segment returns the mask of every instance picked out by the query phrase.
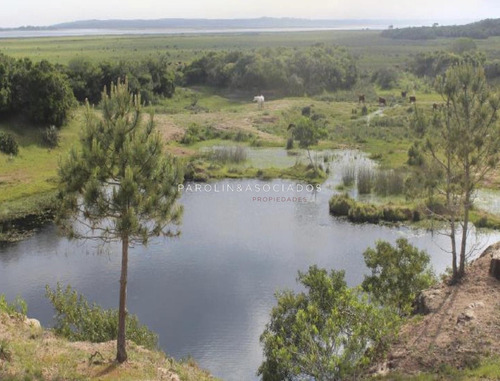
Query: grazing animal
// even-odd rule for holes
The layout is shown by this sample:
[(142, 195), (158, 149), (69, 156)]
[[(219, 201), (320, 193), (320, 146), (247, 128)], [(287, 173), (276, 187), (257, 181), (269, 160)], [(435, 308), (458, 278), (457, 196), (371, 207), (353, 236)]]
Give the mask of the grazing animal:
[(380, 106), (386, 106), (386, 99), (381, 97), (379, 97), (378, 102)]
[(401, 95), (402, 98), (406, 98), (407, 94), (407, 91), (403, 91), (402, 90)]
[(415, 103), (416, 101), (416, 97), (414, 96), (410, 96), (409, 98), (409, 102), (411, 103)]
[(254, 102), (257, 102), (259, 110), (260, 108), (261, 110), (264, 106), (264, 103), (265, 99), (263, 95), (258, 95), (260, 96), (255, 96), (253, 99)]
[(358, 103), (365, 103), (365, 95), (363, 94), (359, 95), (358, 96)]
[(433, 103), (432, 108), (433, 106), (433, 110), (437, 110), (439, 107), (440, 106), (436, 103)]

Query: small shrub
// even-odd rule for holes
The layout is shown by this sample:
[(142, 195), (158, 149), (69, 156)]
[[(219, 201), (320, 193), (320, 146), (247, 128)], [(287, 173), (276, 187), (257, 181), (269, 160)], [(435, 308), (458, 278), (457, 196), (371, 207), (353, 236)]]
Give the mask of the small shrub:
[(383, 154), (381, 153), (374, 153), (369, 156), (369, 158), (372, 160), (381, 160), (383, 158)]
[(0, 294), (0, 312), (3, 312), (11, 316), (21, 315), (26, 317), (27, 311), (27, 304), (25, 300), (20, 297), (16, 297), (12, 303), (9, 303), (6, 299), (4, 294)]
[(53, 125), (50, 125), (52, 126), (46, 128), (41, 131), (41, 136), (43, 144), (51, 148), (53, 148), (58, 147), (60, 138), (59, 134), (59, 130)]
[(259, 138), (256, 138), (252, 139), (251, 143), (250, 143), (252, 147), (261, 147), (262, 145), (262, 140), (258, 139)]
[(395, 86), (397, 82), (398, 76), (398, 72), (391, 68), (385, 68), (385, 67), (378, 70), (374, 73), (372, 77), (372, 81), (378, 85), (383, 89), (389, 89)]
[(357, 179), (357, 185), (358, 193), (361, 194), (368, 194), (371, 192), (373, 180), (373, 172), (370, 168), (364, 167), (363, 167), (358, 170)]
[(181, 143), (187, 145), (195, 143), (202, 140), (201, 133), (201, 127), (195, 124), (191, 124), (185, 132), (184, 135), (181, 140)]
[(245, 142), (252, 138), (253, 134), (251, 133), (245, 133), (242, 131), (238, 131), (234, 136), (232, 139), (237, 142)]
[[(112, 309), (103, 309), (94, 303), (90, 305), (83, 295), (79, 294), (68, 285), (64, 291), (58, 282), (56, 290), (51, 290), (47, 284), (46, 289), (46, 297), (50, 300), (56, 311), (56, 324), (54, 328), (56, 333), (70, 340), (77, 341), (105, 342), (112, 340), (116, 340), (118, 329), (118, 310)], [(149, 349), (156, 349), (158, 345), (158, 339), (156, 335), (145, 326), (140, 324), (136, 315), (127, 314), (126, 319), (126, 326), (127, 338), (139, 345), (141, 345)]]
[(366, 105), (364, 105), (361, 110), (361, 114), (364, 116), (368, 115), (368, 109)]
[(0, 342), (0, 360), (7, 361), (5, 362), (10, 362), (12, 358), (12, 353), (10, 349), (9, 343), (6, 339), (2, 339)]
[(19, 150), (18, 144), (14, 137), (11, 134), (0, 131), (0, 151), (6, 154), (8, 154), (17, 155)]
[(408, 155), (407, 164), (413, 166), (422, 166), (424, 163), (424, 157), (421, 151), (420, 145), (417, 143), (413, 143), (413, 144), (409, 149), (407, 155)]
[(334, 195), (329, 201), (329, 209), (331, 214), (335, 216), (347, 216), (351, 208), (355, 205), (355, 201), (346, 193), (338, 195)]

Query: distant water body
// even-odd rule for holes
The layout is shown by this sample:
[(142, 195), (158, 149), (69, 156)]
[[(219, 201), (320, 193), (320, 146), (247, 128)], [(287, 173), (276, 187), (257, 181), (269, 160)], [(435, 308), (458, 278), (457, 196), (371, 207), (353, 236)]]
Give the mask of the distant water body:
[[(64, 29), (42, 30), (12, 30), (0, 31), (0, 38), (22, 38), (55, 37), (88, 36), (113, 35), (172, 35), (195, 34), (215, 34), (248, 33), (296, 32), (319, 31), (350, 30), (382, 30), (387, 29), (389, 25), (399, 28), (413, 26), (432, 25), (432, 22), (427, 22), (421, 21), (420, 25), (414, 23), (410, 24), (408, 20), (402, 23), (395, 22), (391, 23), (385, 22), (341, 24), (337, 27), (315, 27), (261, 28), (140, 28), (134, 29), (130, 28), (126, 29)], [(450, 20), (446, 24), (451, 24)]]

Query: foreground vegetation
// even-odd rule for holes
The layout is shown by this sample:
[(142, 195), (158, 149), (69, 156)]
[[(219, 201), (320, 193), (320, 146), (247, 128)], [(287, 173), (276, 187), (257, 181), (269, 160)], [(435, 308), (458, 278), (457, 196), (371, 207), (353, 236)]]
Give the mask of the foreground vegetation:
[(182, 381), (202, 381), (215, 379), (206, 372), (198, 368), (192, 360), (177, 361), (156, 350), (149, 350), (133, 342), (129, 342), (129, 360), (126, 365), (118, 366), (114, 360), (115, 348), (115, 343), (110, 341), (94, 344), (87, 341), (71, 342), (64, 338), (55, 335), (52, 331), (41, 328), (31, 320), (27, 320), (22, 301), (15, 303), (7, 303), (4, 298), (0, 295), (0, 379), (5, 380), (30, 380), (49, 379), (72, 380), (121, 380), (172, 379), (177, 375)]
[[(498, 307), (495, 302), (500, 291), (499, 282), (488, 274), (491, 255), (499, 250), (499, 244), (490, 247), (470, 266), (467, 277), (460, 286), (447, 284), (448, 277), (444, 276), (445, 283), (438, 284), (429, 266), (430, 258), (428, 254), (413, 247), (404, 239), (399, 239), (395, 246), (379, 241), (374, 249), (365, 250), (364, 256), (371, 273), (364, 278), (361, 287), (347, 288), (342, 271), (329, 271), (312, 266), (304, 273), (299, 272), (297, 280), (305, 287), (301, 292), (284, 291), (276, 293), (277, 305), (272, 309), (270, 321), (261, 337), (264, 348), (265, 359), (259, 370), (264, 380), (298, 380), (310, 378), (326, 380), (351, 380), (366, 379), (389, 380), (461, 380), (498, 379), (500, 375), (500, 360), (498, 356)], [(422, 315), (417, 314), (422, 303), (431, 308)], [(430, 299), (415, 299), (423, 291)], [(464, 318), (464, 311), (469, 313), (470, 318)]]

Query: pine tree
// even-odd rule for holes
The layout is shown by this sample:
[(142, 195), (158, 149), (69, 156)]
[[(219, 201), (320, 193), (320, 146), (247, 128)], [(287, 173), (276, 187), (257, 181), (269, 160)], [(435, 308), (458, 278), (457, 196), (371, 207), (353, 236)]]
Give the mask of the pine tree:
[[(443, 76), (437, 78), (436, 87), (443, 100), (443, 107), (429, 120), (420, 113), (416, 113), (413, 123), (414, 130), (425, 137), (425, 150), (431, 159), (432, 166), (442, 172), (442, 178), (437, 181), (436, 191), (445, 199), (445, 211), (441, 216), (448, 222), (451, 245), (453, 281), (457, 281), (464, 276), (467, 254), (467, 241), (470, 229), (470, 215), (477, 189), (500, 161), (500, 131), (498, 122), (498, 111), (500, 107), (500, 101), (487, 85), (483, 68), (474, 64), (464, 62), (459, 65), (450, 67)], [(457, 233), (461, 235), (460, 240)]]
[(174, 236), (180, 233), (175, 228), (181, 221), (182, 209), (176, 202), (180, 194), (177, 185), (183, 181), (183, 176), (177, 161), (165, 153), (160, 135), (155, 131), (152, 114), (148, 123), (142, 123), (140, 97), (129, 94), (127, 82), (119, 82), (115, 85), (111, 84), (110, 95), (103, 92), (101, 101), (102, 115), (98, 115), (87, 103), (80, 144), (72, 149), (67, 158), (60, 163), (59, 169), (60, 191), (60, 207), (57, 221), (66, 233), (72, 238), (94, 238), (109, 242), (121, 242), (122, 252), (117, 343), (117, 361), (121, 363), (127, 360), (125, 323), (126, 313), (126, 295), (129, 246), (136, 244), (147, 245), (149, 237), (158, 236)]

